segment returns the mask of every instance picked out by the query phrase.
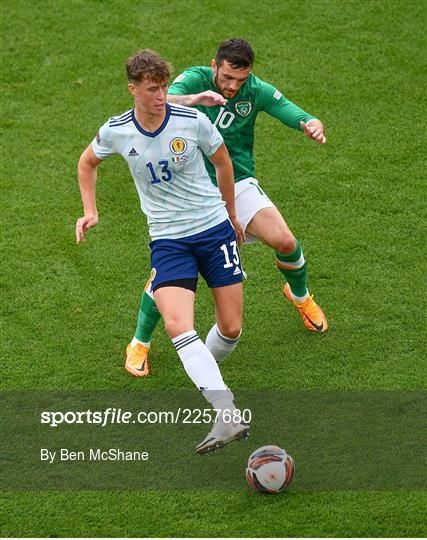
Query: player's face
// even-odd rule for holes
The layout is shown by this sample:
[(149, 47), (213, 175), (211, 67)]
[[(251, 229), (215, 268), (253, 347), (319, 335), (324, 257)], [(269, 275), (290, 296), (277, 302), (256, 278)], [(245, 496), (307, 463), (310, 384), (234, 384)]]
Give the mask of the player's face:
[(155, 116), (160, 116), (164, 114), (166, 109), (165, 109), (168, 86), (168, 81), (158, 82), (143, 79), (140, 83), (136, 84), (130, 83), (128, 86), (129, 90), (134, 97), (136, 106), (138, 106), (146, 113)]
[(234, 97), (248, 78), (251, 72), (251, 67), (243, 68), (233, 68), (225, 59), (220, 66), (213, 59), (211, 63), (214, 73), (214, 82), (219, 91), (225, 98), (230, 99)]

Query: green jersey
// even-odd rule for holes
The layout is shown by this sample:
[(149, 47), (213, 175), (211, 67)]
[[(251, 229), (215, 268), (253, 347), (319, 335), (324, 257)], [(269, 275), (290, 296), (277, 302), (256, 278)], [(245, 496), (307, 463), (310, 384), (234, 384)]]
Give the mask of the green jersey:
[[(255, 120), (259, 112), (264, 111), (276, 118), (289, 127), (300, 130), (300, 121), (307, 122), (315, 118), (284, 97), (275, 87), (250, 74), (234, 98), (228, 99), (227, 106), (204, 106), (198, 105), (197, 108), (204, 113), (217, 128), (223, 137), (233, 163), (235, 182), (239, 181), (249, 177), (255, 177), (255, 162), (253, 154)], [(187, 95), (200, 93), (207, 90), (218, 91), (214, 83), (213, 72), (212, 68), (200, 66), (187, 69), (177, 77), (169, 89), (169, 94)], [(205, 159), (207, 169), (213, 182), (216, 183), (215, 168), (209, 161)]]

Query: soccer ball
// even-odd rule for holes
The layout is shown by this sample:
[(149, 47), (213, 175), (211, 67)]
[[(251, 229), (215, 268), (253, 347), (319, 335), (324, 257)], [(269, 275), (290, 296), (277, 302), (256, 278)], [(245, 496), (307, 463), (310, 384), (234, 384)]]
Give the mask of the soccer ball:
[(268, 445), (259, 448), (252, 453), (249, 458), (246, 470), (246, 479), (254, 490), (270, 493), (277, 493), (287, 489), (293, 479), (295, 468), (294, 460), (286, 451), (275, 445)]

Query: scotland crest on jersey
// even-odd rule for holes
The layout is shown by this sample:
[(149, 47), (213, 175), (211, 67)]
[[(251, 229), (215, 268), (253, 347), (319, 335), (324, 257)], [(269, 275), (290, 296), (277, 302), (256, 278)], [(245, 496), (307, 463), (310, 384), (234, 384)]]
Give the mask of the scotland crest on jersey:
[(187, 148), (187, 144), (186, 140), (180, 137), (175, 137), (170, 143), (170, 148), (173, 153), (177, 155), (181, 155), (185, 152)]

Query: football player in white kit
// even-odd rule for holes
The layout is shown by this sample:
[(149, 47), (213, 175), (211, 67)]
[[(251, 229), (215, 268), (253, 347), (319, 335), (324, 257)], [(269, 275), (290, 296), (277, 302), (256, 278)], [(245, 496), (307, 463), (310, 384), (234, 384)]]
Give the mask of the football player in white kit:
[[(242, 273), (238, 244), (244, 241), (244, 230), (236, 218), (234, 192), (233, 168), (221, 135), (204, 114), (194, 109), (168, 104), (166, 98), (171, 69), (170, 64), (153, 51), (146, 49), (129, 58), (126, 66), (129, 83), (128, 88), (134, 99), (134, 108), (119, 116), (111, 117), (100, 129), (94, 140), (84, 151), (79, 161), (78, 172), (84, 215), (76, 222), (76, 239), (78, 243), (85, 239), (85, 232), (99, 222), (96, 201), (97, 166), (110, 155), (120, 154), (127, 162), (139, 195), (142, 210), (147, 215), (151, 242), (152, 285), (156, 304), (163, 317), (166, 330), (190, 378), (213, 408), (221, 411), (210, 433), (196, 448), (197, 453), (207, 453), (248, 435), (249, 426), (237, 419), (233, 395), (224, 382), (213, 354), (201, 340), (194, 328), (194, 305), (198, 274), (202, 275), (212, 291), (215, 303), (217, 323), (227, 340), (228, 353), (235, 349), (241, 333), (242, 315)], [(202, 151), (215, 167), (219, 190), (211, 181), (205, 167)]]

